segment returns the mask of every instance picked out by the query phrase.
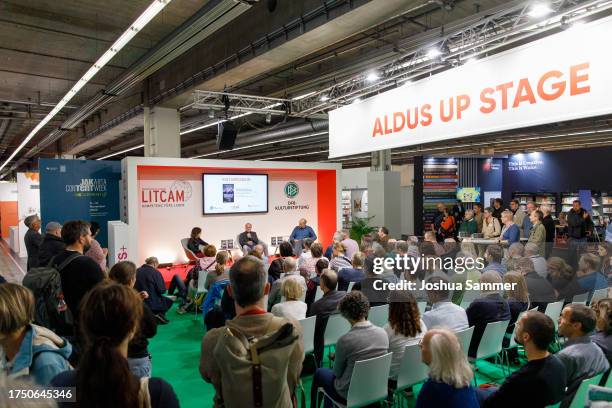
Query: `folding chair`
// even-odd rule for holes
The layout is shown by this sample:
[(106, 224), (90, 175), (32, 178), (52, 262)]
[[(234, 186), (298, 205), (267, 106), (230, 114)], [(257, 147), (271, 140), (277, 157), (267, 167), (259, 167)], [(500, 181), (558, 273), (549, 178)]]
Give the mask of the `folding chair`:
[(397, 379), (397, 385), (394, 391), (394, 404), (397, 402), (400, 406), (402, 401), (408, 402), (405, 395), (402, 391), (424, 381), (428, 378), (428, 367), (422, 361), (420, 348), (418, 344), (416, 344), (405, 347), (403, 356), (400, 363), (400, 367)]
[[(474, 364), (475, 368), (477, 362), (491, 357), (495, 357), (497, 361), (502, 350), (502, 344), (505, 333), (509, 324), (509, 320), (505, 321), (492, 322), (488, 323), (478, 346), (475, 358), (469, 358), (470, 362)], [(476, 376), (474, 376), (474, 382), (477, 387)], [(502, 369), (503, 371), (503, 364)]]
[(368, 320), (373, 324), (379, 327), (383, 327), (388, 322), (389, 310), (389, 303), (384, 305), (376, 306), (371, 308), (369, 312)]

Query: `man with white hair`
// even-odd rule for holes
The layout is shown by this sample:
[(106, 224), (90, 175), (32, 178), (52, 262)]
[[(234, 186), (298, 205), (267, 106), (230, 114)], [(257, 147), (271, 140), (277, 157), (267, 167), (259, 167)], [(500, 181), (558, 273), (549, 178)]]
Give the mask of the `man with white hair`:
[(292, 244), (294, 249), (294, 253), (299, 254), (302, 248), (302, 242), (305, 238), (309, 238), (316, 242), (317, 236), (311, 227), (307, 225), (307, 221), (305, 218), (301, 218), (298, 223), (298, 226), (294, 227), (289, 239), (290, 243)]
[(526, 243), (524, 251), (524, 256), (530, 258), (534, 264), (534, 268), (536, 273), (543, 278), (546, 278), (548, 273), (547, 269), (547, 262), (545, 258), (540, 255), (539, 250), (539, 245), (532, 243)]
[(45, 230), (45, 235), (39, 250), (38, 259), (38, 266), (47, 266), (53, 257), (64, 251), (66, 245), (61, 237), (61, 232), (62, 226), (57, 222), (52, 221), (52, 222), (47, 223)]
[(304, 302), (307, 289), (306, 281), (297, 268), (297, 261), (291, 257), (287, 257), (283, 259), (283, 267), (284, 275), (279, 279), (274, 282), (270, 290), (268, 301), (268, 309), (270, 312), (274, 305), (281, 302), (282, 294), (281, 288), (284, 281), (288, 279), (296, 279), (303, 287), (303, 294), (300, 300)]
[(38, 215), (30, 215), (24, 219), (24, 223), (28, 228), (24, 238), (24, 242), (27, 253), (27, 271), (38, 266), (39, 251), (44, 237), (39, 233), (41, 226), (41, 221)]
[(328, 259), (332, 259), (333, 251), (333, 247), (334, 243), (343, 241), (342, 231), (335, 231), (332, 240), (332, 242), (326, 249), (323, 256)]
[(352, 259), (353, 255), (358, 252), (359, 252), (359, 246), (357, 242), (353, 239), (351, 239), (349, 235), (346, 231), (342, 231), (341, 236), (341, 243), (345, 245), (346, 251), (345, 256), (350, 259)]
[(245, 255), (249, 254), (255, 247), (257, 245), (263, 245), (264, 253), (267, 257), (268, 252), (266, 243), (258, 238), (256, 232), (252, 231), (252, 223), (245, 223), (245, 231), (238, 235), (238, 242), (242, 250)]

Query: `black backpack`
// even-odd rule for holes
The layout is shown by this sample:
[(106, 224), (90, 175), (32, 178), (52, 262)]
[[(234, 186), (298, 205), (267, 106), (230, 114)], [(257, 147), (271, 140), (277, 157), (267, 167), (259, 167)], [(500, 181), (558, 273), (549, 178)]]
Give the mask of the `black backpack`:
[(34, 323), (41, 326), (48, 328), (61, 335), (73, 335), (73, 318), (67, 307), (59, 308), (60, 304), (63, 300), (60, 272), (75, 259), (83, 255), (76, 253), (69, 256), (64, 262), (57, 266), (53, 266), (54, 258), (50, 261), (48, 266), (33, 268), (26, 274), (23, 280), (23, 285), (32, 291), (35, 299), (35, 310)]

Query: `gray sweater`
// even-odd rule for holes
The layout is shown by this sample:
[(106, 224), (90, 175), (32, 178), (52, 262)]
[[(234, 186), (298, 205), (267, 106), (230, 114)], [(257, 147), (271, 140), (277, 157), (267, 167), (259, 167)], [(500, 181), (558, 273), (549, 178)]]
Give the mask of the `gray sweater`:
[(335, 388), (339, 395), (345, 398), (347, 397), (351, 376), (355, 362), (380, 356), (388, 352), (389, 342), (386, 332), (381, 328), (374, 325), (368, 321), (353, 326), (350, 331), (341, 337), (336, 344), (336, 354), (334, 370), (336, 377), (334, 384)]

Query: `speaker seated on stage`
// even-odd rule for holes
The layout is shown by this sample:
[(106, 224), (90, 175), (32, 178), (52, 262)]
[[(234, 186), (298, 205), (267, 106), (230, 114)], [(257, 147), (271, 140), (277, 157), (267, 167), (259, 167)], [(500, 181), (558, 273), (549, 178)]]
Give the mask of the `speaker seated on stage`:
[(240, 247), (245, 255), (249, 254), (255, 247), (257, 245), (262, 245), (264, 252), (264, 254), (267, 258), (268, 254), (268, 248), (266, 243), (258, 238), (256, 232), (252, 231), (252, 223), (245, 223), (245, 231), (239, 234), (237, 239)]
[(305, 238), (309, 238), (316, 242), (317, 236), (311, 227), (307, 225), (307, 219), (301, 218), (298, 224), (293, 230), (289, 238), (290, 243), (292, 244), (294, 249), (294, 253), (297, 254), (301, 253), (302, 247), (302, 242)]
[(194, 227), (191, 232), (190, 237), (187, 244), (187, 248), (195, 254), (199, 258), (203, 257), (203, 249), (208, 245), (205, 241), (201, 239), (202, 229), (198, 227)]

